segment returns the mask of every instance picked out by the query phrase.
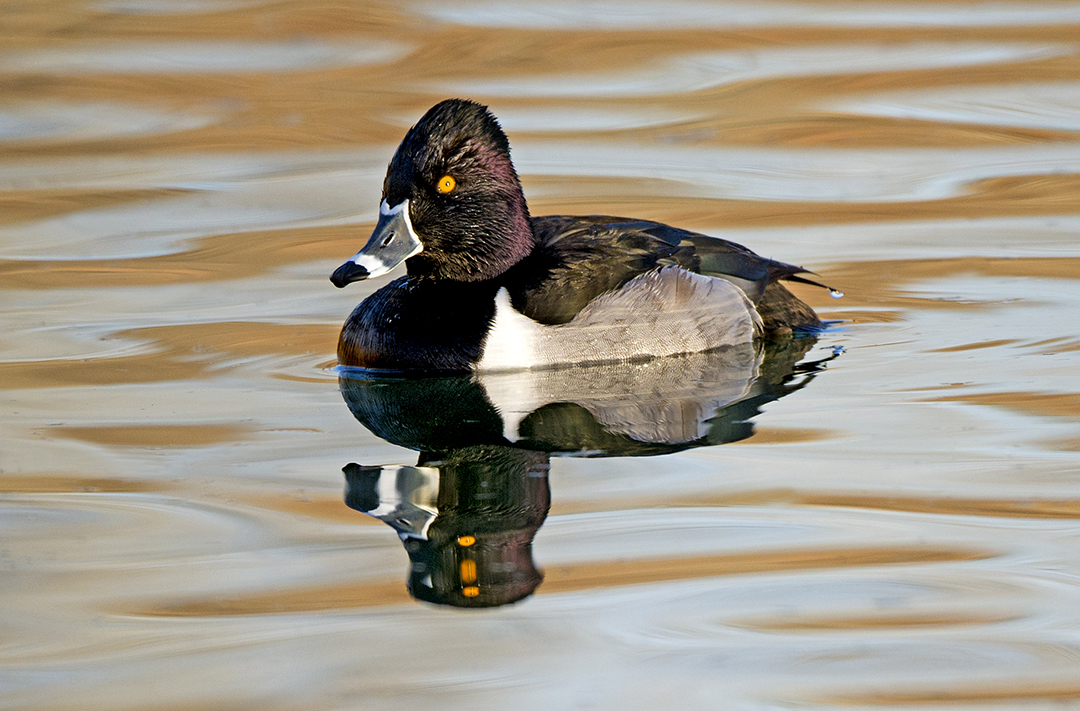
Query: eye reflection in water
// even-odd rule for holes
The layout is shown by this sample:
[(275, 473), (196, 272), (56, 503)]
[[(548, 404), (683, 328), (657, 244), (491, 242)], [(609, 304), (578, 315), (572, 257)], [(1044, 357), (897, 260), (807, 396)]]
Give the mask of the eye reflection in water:
[(655, 455), (743, 440), (754, 432), (750, 420), (763, 405), (806, 386), (829, 359), (798, 363), (817, 339), (806, 336), (632, 364), (607, 364), (538, 371), (415, 378), (344, 369), (339, 382), (342, 395), (356, 419), (379, 438), (420, 452), (416, 465), (367, 466), (353, 463), (344, 466), (347, 506), (382, 520), (397, 531), (411, 560), (407, 589), (416, 599), (460, 607), (491, 607), (511, 603), (530, 595), (544, 579), (532, 558), (532, 541), (550, 508), (549, 467), (551, 455), (598, 457)]

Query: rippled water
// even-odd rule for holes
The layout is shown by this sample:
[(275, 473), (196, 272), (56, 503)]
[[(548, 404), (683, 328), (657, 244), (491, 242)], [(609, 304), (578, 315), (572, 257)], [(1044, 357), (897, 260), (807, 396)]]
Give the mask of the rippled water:
[[(1080, 703), (1080, 358), (1080, 4), (1065, 2), (924, 3), (768, 2), (301, 2), (297, 0), (0, 1), (0, 541), (0, 705), (16, 709), (747, 708), (1056, 708)], [(375, 220), (384, 166), (404, 132), (431, 104), (450, 95), (488, 102), (507, 128), (533, 213), (620, 213), (708, 232), (812, 269), (847, 296), (798, 289), (836, 328), (790, 351), (749, 351), (720, 362), (690, 359), (648, 368), (418, 383), (361, 380), (333, 369), (336, 333), (352, 306), (381, 282), (334, 290), (326, 276), (363, 242)], [(463, 604), (521, 601), (480, 611), (416, 601), (409, 594)]]

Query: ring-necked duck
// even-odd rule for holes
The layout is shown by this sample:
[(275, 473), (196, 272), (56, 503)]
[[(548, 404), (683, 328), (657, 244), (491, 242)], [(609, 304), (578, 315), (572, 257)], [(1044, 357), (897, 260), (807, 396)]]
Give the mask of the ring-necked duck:
[(405, 260), (408, 272), (365, 299), (348, 318), (338, 340), (339, 363), (374, 369), (444, 371), (527, 369), (561, 364), (642, 359), (709, 350), (750, 341), (761, 335), (823, 327), (813, 310), (789, 292), (778, 280), (805, 281), (803, 268), (768, 259), (734, 243), (650, 221), (603, 216), (530, 216), (504, 132), (486, 106), (454, 98), (435, 105), (410, 129), (391, 160), (383, 186), (379, 223), (365, 246), (330, 277), (336, 286), (384, 274)]

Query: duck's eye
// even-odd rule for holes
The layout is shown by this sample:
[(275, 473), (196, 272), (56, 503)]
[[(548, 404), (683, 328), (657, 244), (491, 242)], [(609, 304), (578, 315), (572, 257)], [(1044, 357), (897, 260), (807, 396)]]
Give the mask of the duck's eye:
[(445, 175), (437, 181), (436, 188), (440, 194), (445, 194), (450, 193), (456, 186), (456, 181), (451, 175)]

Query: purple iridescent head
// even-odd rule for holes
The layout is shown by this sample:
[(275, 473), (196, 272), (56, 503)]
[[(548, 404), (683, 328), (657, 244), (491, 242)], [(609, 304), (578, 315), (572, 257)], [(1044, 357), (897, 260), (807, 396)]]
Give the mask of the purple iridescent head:
[(494, 116), (482, 104), (453, 98), (436, 104), (409, 130), (391, 160), (383, 187), (380, 222), (367, 245), (331, 278), (340, 287), (353, 280), (381, 275), (405, 258), (411, 276), (462, 281), (477, 281), (497, 277), (532, 251), (534, 242), (528, 211), (517, 174), (510, 160), (508, 140)]

